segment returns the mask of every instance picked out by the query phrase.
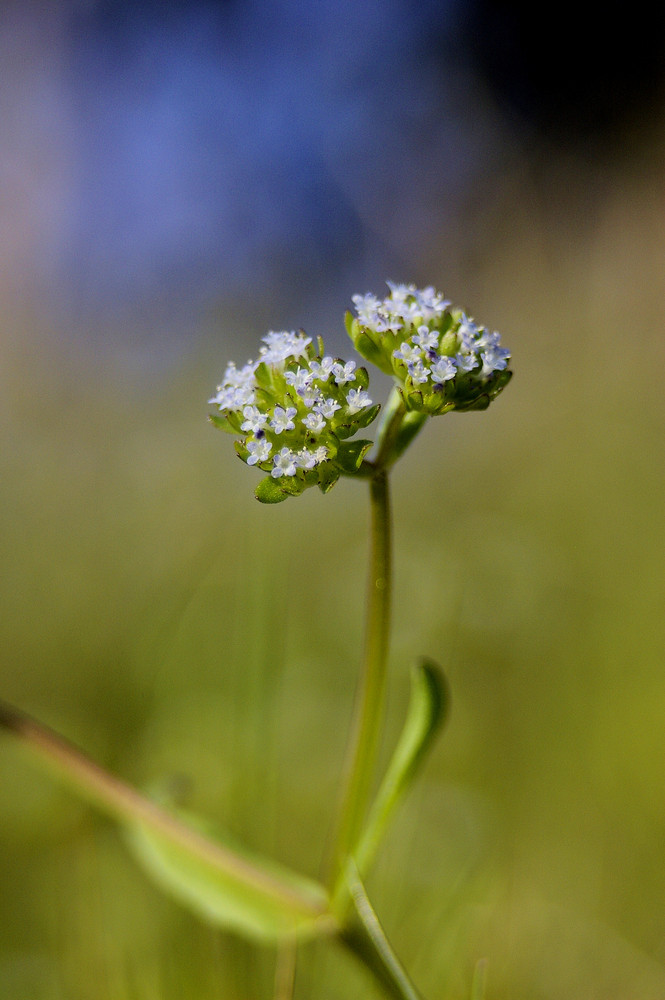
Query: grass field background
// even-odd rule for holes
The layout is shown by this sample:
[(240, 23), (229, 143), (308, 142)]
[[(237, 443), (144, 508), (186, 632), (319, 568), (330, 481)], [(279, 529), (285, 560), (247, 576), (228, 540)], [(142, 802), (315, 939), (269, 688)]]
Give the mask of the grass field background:
[[(487, 959), (487, 1000), (661, 1000), (665, 995), (665, 607), (664, 536), (665, 205), (657, 155), (628, 169), (615, 168), (602, 184), (570, 162), (544, 187), (516, 169), (478, 224), (477, 257), (451, 262), (442, 243), (422, 250), (421, 273), (497, 330), (513, 352), (514, 382), (488, 412), (433, 420), (394, 472), (396, 581), (386, 753), (405, 712), (409, 664), (421, 652), (441, 661), (452, 685), (452, 717), (378, 859), (368, 887), (396, 948), (427, 999), (468, 998), (475, 963)], [(55, 337), (28, 311), (7, 308), (1, 371), (2, 695), (61, 731), (110, 769), (141, 787), (175, 774), (191, 779), (190, 802), (263, 851), (316, 876), (325, 849), (337, 791), (361, 647), (368, 513), (364, 484), (342, 481), (327, 498), (314, 491), (276, 508), (263, 508), (251, 498), (257, 477), (234, 457), (230, 440), (206, 425), (206, 401), (230, 357), (251, 355), (265, 327), (220, 310), (185, 357), (151, 371), (122, 364), (112, 350)], [(133, 864), (116, 829), (43, 775), (5, 738), (0, 742), (0, 995), (15, 1000), (243, 1000), (273, 996), (274, 954), (207, 927), (159, 893)], [(328, 944), (307, 945), (298, 958), (296, 999), (378, 997), (363, 971)]]

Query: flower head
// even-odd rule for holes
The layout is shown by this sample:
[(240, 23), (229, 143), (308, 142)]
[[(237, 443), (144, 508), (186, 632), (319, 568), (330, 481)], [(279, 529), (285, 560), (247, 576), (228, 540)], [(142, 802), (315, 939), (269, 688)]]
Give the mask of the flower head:
[(456, 308), (432, 287), (417, 289), (414, 285), (388, 283), (389, 294), (382, 300), (371, 294), (353, 296), (356, 315), (347, 312), (347, 330), (358, 352), (386, 373), (393, 376), (400, 389), (408, 409), (434, 415), (454, 410), (485, 409), (508, 382), (513, 374), (507, 367), (511, 352), (500, 345), (500, 334), (487, 330)]
[(257, 361), (250, 361), (240, 369), (230, 362), (222, 380), (210, 402), (218, 411), (210, 417), (213, 423), (236, 436), (236, 451), (246, 464), (261, 469), (268, 477), (256, 492), (259, 499), (275, 501), (300, 493), (309, 486), (317, 485), (326, 493), (342, 474), (354, 475), (372, 442), (347, 442), (358, 430), (369, 425), (377, 415), (380, 406), (373, 404), (368, 392), (369, 379), (366, 369), (357, 367), (354, 361), (344, 361), (324, 354), (323, 344), (319, 339), (318, 350), (304, 332), (269, 332), (264, 338)]

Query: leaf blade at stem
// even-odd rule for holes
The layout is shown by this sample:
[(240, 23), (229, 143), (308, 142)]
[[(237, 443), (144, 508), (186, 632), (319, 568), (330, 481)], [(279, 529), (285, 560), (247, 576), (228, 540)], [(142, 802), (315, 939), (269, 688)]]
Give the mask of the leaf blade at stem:
[(117, 821), (142, 843), (151, 858), (146, 866), (169, 891), (203, 915), (221, 925), (230, 926), (249, 937), (269, 941), (301, 933), (330, 933), (336, 930), (335, 922), (329, 913), (327, 896), (322, 886), (284, 868), (211, 838), (147, 798), (130, 785), (107, 772), (61, 736), (17, 709), (0, 702), (0, 727), (14, 735), (78, 795)]
[(413, 668), (411, 676), (411, 694), (405, 722), (399, 739), (370, 811), (369, 816), (353, 852), (353, 856), (358, 869), (364, 876), (372, 861), (377, 848), (396, 809), (409, 789), (420, 765), (445, 719), (449, 702), (448, 688), (440, 668), (431, 660), (423, 658)]

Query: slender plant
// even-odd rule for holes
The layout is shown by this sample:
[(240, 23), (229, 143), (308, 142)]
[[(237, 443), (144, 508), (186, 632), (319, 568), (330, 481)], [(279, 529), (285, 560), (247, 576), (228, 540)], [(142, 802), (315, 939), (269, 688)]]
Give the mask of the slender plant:
[[(315, 342), (303, 332), (269, 332), (263, 339), (258, 358), (239, 368), (230, 362), (212, 400), (212, 424), (235, 437), (235, 448), (241, 460), (265, 473), (254, 493), (263, 504), (274, 504), (296, 497), (314, 485), (326, 494), (342, 476), (367, 480), (370, 495), (371, 533), (365, 631), (360, 680), (334, 828), (333, 847), (325, 880), (315, 881), (245, 849), (198, 817), (147, 797), (98, 766), (65, 739), (12, 706), (0, 705), (0, 724), (24, 742), (75, 791), (121, 823), (137, 860), (165, 890), (210, 922), (256, 941), (274, 944), (286, 970), (300, 942), (322, 936), (338, 940), (353, 953), (395, 999), (412, 1000), (420, 995), (389, 944), (363, 884), (385, 831), (445, 716), (448, 698), (444, 677), (435, 663), (423, 658), (413, 667), (411, 695), (402, 732), (375, 795), (377, 752), (383, 727), (391, 611), (392, 571), (392, 525), (389, 484), (391, 468), (431, 417), (454, 411), (485, 410), (510, 380), (509, 351), (501, 346), (499, 335), (480, 326), (433, 289), (389, 283), (389, 295), (382, 300), (370, 294), (354, 296), (355, 314), (346, 313), (346, 329), (358, 355), (394, 379), (374, 441), (356, 436), (375, 422), (382, 408), (371, 399), (367, 368), (327, 355), (320, 337)], [(483, 992), (474, 979), (473, 998)]]

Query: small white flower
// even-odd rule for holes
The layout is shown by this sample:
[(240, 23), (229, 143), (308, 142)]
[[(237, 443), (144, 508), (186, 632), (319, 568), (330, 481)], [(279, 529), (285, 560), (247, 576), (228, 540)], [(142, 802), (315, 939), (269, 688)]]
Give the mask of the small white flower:
[(216, 405), (221, 409), (230, 409), (234, 408), (232, 404), (235, 396), (235, 390), (231, 387), (220, 386), (218, 386), (216, 395), (212, 397), (208, 400), (208, 403)]
[(393, 357), (403, 360), (407, 365), (411, 365), (422, 359), (423, 354), (422, 349), (407, 342), (403, 342), (400, 347), (393, 352)]
[(419, 318), (423, 318), (423, 309), (416, 299), (401, 303), (397, 309), (392, 312), (407, 325), (411, 324)]
[(233, 410), (238, 411), (242, 410), (245, 405), (253, 404), (255, 400), (255, 395), (253, 386), (248, 385), (246, 386), (220, 386), (215, 397), (212, 397), (208, 402), (216, 405), (223, 410)]
[(232, 361), (227, 365), (222, 382), (217, 387), (217, 394), (208, 401), (216, 405), (221, 409), (232, 410), (241, 410), (244, 405), (253, 404), (255, 397), (254, 391), (256, 387), (255, 374), (257, 363), (250, 361), (239, 370)]
[(402, 329), (404, 325), (404, 323), (401, 315), (393, 315), (386, 313), (385, 318), (379, 320), (374, 328), (376, 332), (385, 332), (390, 331), (395, 333)]
[(490, 332), (482, 328), (474, 346), (478, 349), (482, 348), (488, 350), (493, 350), (499, 347), (500, 343), (500, 334), (497, 332)]
[(304, 389), (311, 384), (314, 377), (313, 373), (307, 369), (302, 368), (298, 366), (295, 372), (291, 371), (287, 371), (284, 376), (286, 383), (294, 387), (297, 393), (301, 394)]
[(475, 354), (468, 354), (460, 353), (455, 356), (455, 360), (458, 370), (466, 372), (471, 371), (478, 366), (479, 360)]
[(309, 409), (313, 407), (323, 399), (321, 392), (313, 386), (307, 386), (301, 394), (301, 398), (305, 406)]
[(436, 330), (432, 330), (426, 325), (421, 325), (412, 337), (413, 342), (419, 346), (422, 350), (426, 351), (436, 349), (438, 346), (440, 333)]
[(414, 284), (395, 283), (390, 281), (385, 281), (390, 290), (389, 299), (398, 306), (406, 302), (407, 298), (414, 295), (416, 291), (416, 288)]
[(256, 399), (254, 387), (248, 384), (235, 389), (234, 402), (234, 408), (239, 410), (243, 409), (245, 405), (252, 405), (255, 403)]
[(274, 467), (271, 471), (272, 478), (279, 478), (283, 476), (295, 476), (297, 468), (297, 456), (292, 450), (287, 447), (283, 447), (274, 457)]
[(300, 468), (307, 469), (312, 469), (317, 463), (315, 453), (307, 449), (303, 449), (297, 453), (297, 464)]
[(234, 362), (230, 362), (227, 366), (222, 382), (222, 386), (232, 386), (237, 387), (246, 386), (249, 384), (254, 385), (254, 374), (258, 363), (250, 361), (240, 369), (237, 368)]
[(313, 453), (315, 457), (316, 464), (320, 464), (321, 462), (325, 461), (328, 456), (328, 448), (325, 446), (318, 446)]
[(464, 313), (459, 327), (457, 333), (460, 338), (462, 351), (465, 353), (471, 353), (475, 352), (477, 346), (476, 339), (478, 332), (478, 327), (473, 320), (469, 319)]
[(352, 414), (356, 413), (365, 408), (372, 405), (372, 401), (367, 391), (363, 389), (350, 389), (347, 396), (347, 405), (349, 413)]
[(334, 376), (335, 383), (338, 385), (343, 385), (348, 382), (355, 381), (355, 376), (353, 373), (356, 367), (355, 361), (349, 361), (344, 364), (340, 363), (335, 363), (332, 369)]
[(319, 433), (326, 427), (326, 422), (321, 413), (311, 411), (302, 421), (303, 425), (307, 428), (307, 430), (315, 434)]
[(320, 362), (314, 360), (310, 362), (310, 369), (314, 377), (322, 381), (326, 381), (328, 378), (335, 365), (334, 359), (329, 356), (324, 356)]
[(419, 384), (426, 382), (430, 373), (430, 369), (424, 366), (423, 361), (419, 359), (408, 366), (409, 375), (414, 383)]
[(247, 441), (246, 447), (250, 454), (246, 461), (249, 466), (268, 460), (272, 447), (270, 443), (267, 439), (263, 438), (258, 440), (254, 439)]
[(370, 294), (365, 295), (354, 295), (353, 300), (360, 323), (376, 333), (381, 333), (389, 330), (398, 331), (403, 325), (400, 309), (401, 301), (397, 301), (397, 309), (390, 298), (383, 301)]
[(260, 350), (261, 360), (270, 365), (278, 365), (290, 358), (297, 358), (305, 355), (307, 346), (311, 343), (311, 338), (293, 332), (285, 331), (276, 332), (271, 331), (263, 338), (264, 346)]
[(240, 428), (245, 431), (250, 431), (254, 433), (261, 430), (266, 426), (268, 419), (267, 414), (262, 413), (255, 405), (246, 405), (243, 409), (243, 415), (245, 419)]
[(445, 300), (442, 295), (435, 290), (432, 286), (428, 286), (427, 288), (417, 291), (416, 294), (424, 316), (428, 318), (433, 318), (443, 313), (451, 304), (450, 300)]
[(314, 404), (314, 411), (327, 419), (332, 419), (336, 411), (341, 408), (341, 405), (331, 397), (330, 398), (324, 399)]
[(270, 422), (270, 426), (275, 433), (279, 434), (285, 431), (294, 429), (295, 425), (293, 419), (296, 415), (297, 411), (295, 407), (289, 407), (285, 409), (279, 406), (275, 406), (272, 418)]
[(456, 373), (456, 368), (455, 361), (449, 357), (445, 356), (437, 359), (431, 366), (431, 373), (432, 379), (437, 385), (453, 378)]
[(510, 356), (510, 350), (497, 346), (487, 351), (481, 352), (481, 357), (483, 364), (481, 372), (481, 377), (488, 377), (493, 371), (505, 370), (507, 366), (507, 360)]
[(380, 299), (369, 293), (365, 295), (355, 294), (352, 299), (357, 311), (358, 317), (363, 325), (373, 327), (379, 315)]

